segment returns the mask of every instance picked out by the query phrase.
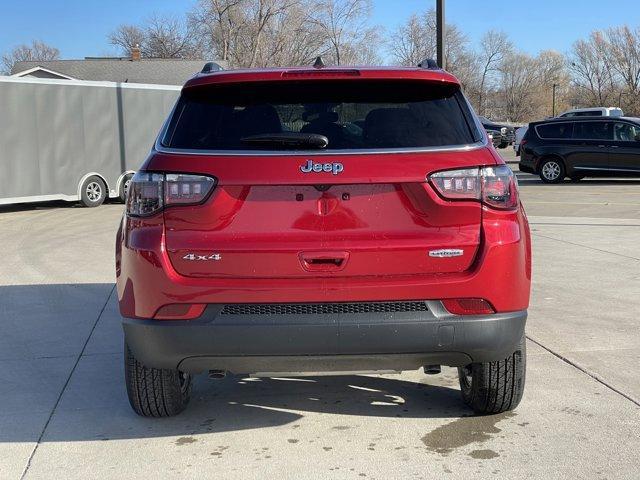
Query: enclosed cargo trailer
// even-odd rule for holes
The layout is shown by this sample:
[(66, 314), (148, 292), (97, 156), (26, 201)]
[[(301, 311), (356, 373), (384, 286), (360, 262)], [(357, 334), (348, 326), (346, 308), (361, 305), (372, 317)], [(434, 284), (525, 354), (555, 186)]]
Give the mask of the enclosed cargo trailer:
[(156, 136), (177, 98), (181, 87), (176, 86), (87, 81), (0, 77), (0, 205), (5, 204), (54, 200), (80, 201), (87, 206), (97, 206), (107, 198), (123, 197), (126, 183), (148, 154)]

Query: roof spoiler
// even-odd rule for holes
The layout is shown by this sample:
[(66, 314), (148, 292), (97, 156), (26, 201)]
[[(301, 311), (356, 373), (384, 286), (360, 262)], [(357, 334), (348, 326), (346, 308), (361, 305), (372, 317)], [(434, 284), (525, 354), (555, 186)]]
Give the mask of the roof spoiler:
[(201, 71), (201, 73), (212, 73), (224, 70), (222, 66), (215, 62), (206, 62)]
[(420, 68), (432, 70), (442, 70), (439, 66), (436, 61), (430, 58), (426, 58), (416, 65)]

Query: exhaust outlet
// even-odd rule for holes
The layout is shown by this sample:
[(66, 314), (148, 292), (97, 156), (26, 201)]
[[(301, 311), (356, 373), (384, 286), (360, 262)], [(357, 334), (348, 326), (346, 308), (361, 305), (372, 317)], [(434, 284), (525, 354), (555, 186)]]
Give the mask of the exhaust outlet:
[(441, 373), (441, 366), (439, 365), (427, 365), (423, 366), (425, 374), (430, 375), (436, 375)]

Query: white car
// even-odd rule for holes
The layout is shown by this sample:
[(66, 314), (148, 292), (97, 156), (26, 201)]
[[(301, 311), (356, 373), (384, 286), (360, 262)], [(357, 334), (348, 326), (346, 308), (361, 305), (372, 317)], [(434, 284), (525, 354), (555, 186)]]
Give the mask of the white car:
[(618, 107), (593, 107), (591, 108), (587, 108), (575, 109), (569, 110), (558, 115), (558, 118), (568, 117), (591, 116), (603, 116), (620, 117), (624, 115), (622, 109)]
[(515, 139), (513, 147), (515, 152), (515, 156), (520, 156), (520, 145), (522, 140), (526, 134), (528, 130), (528, 125), (526, 125), (515, 130)]

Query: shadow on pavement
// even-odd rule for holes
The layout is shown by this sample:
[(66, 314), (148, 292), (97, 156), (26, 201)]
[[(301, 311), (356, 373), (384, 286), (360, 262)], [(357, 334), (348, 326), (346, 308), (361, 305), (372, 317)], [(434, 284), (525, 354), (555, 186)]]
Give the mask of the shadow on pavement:
[[(191, 403), (185, 412), (175, 418), (153, 419), (137, 417), (129, 406), (124, 385), (121, 330), (115, 294), (106, 302), (113, 284), (70, 285), (0, 286), (0, 347), (5, 347), (0, 364), (0, 403), (5, 408), (0, 414), (0, 442), (34, 441), (49, 420), (42, 442), (46, 442), (187, 436), (200, 433), (226, 432), (289, 425), (304, 417), (333, 414), (336, 419), (322, 419), (328, 429), (347, 430), (357, 417), (438, 418), (467, 416), (471, 414), (462, 403), (453, 369), (438, 377), (427, 377), (420, 373), (397, 376), (333, 376), (294, 378), (248, 378), (229, 376), (222, 380), (209, 380), (204, 374), (195, 378)], [(75, 363), (84, 347), (84, 355)], [(436, 385), (421, 383), (428, 380)]]

